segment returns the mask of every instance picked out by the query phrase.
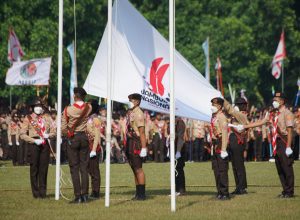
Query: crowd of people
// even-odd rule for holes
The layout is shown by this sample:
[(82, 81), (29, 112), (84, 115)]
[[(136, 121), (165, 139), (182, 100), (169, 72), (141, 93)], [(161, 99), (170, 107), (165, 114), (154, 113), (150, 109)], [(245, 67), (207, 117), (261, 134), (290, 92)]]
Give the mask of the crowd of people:
[[(28, 152), (26, 144), (20, 137), (20, 129), (26, 115), (33, 111), (30, 106), (20, 105), (11, 111), (2, 109), (0, 113), (0, 160), (11, 160), (14, 166), (28, 165)], [(158, 113), (145, 110), (144, 113), (146, 120), (146, 135), (148, 151), (147, 161), (160, 162), (164, 162), (169, 161), (169, 116), (166, 114)], [(192, 119), (183, 119), (186, 125), (184, 137), (186, 148), (184, 158), (186, 162), (202, 162), (210, 160), (210, 123)], [(271, 141), (271, 130), (269, 126), (265, 125), (252, 129), (249, 135), (246, 148), (244, 154), (245, 161), (268, 161), (272, 158)], [(119, 110), (113, 112), (112, 122), (111, 163), (126, 163), (126, 158), (124, 148), (124, 144), (126, 112), (123, 110)], [(101, 136), (101, 152), (99, 163), (103, 162), (105, 158), (105, 152), (106, 112), (106, 106), (100, 106), (97, 115), (101, 122), (100, 136)], [(295, 119), (295, 123), (293, 136), (294, 156), (295, 161), (299, 159), (299, 145), (300, 123), (300, 108), (291, 108), (289, 109), (294, 112)], [(268, 110), (267, 108), (259, 109), (253, 107), (249, 110), (248, 119), (251, 123), (262, 119)], [(67, 140), (63, 137), (61, 148), (61, 162), (65, 164), (68, 160), (66, 150)], [(54, 108), (45, 108), (46, 112), (50, 115), (53, 128), (56, 129), (56, 119), (57, 113)], [(50, 139), (53, 150), (55, 153), (56, 145), (56, 137)], [(55, 154), (51, 153), (50, 163), (55, 164)]]
[[(228, 169), (228, 161), (231, 159), (237, 187), (233, 194), (245, 194), (247, 186), (245, 168), (243, 164), (246, 161), (268, 161), (275, 157), (274, 144), (277, 140), (277, 134), (274, 130), (274, 123), (268, 123), (266, 117), (277, 109), (273, 106), (261, 109), (250, 107), (245, 98), (237, 98), (233, 105), (220, 98), (214, 98), (212, 102), (212, 122), (206, 122), (186, 118), (176, 117), (176, 137), (175, 141), (177, 166), (176, 187), (177, 195), (185, 195), (185, 177), (183, 169), (185, 162), (197, 162), (212, 161), (218, 192), (218, 199), (228, 199), (228, 179), (227, 172), (219, 171)], [(30, 173), (32, 193), (34, 198), (43, 198), (46, 194), (46, 188), (48, 165), (56, 162), (56, 144), (57, 114), (56, 110), (47, 106), (41, 99), (38, 98), (28, 105), (18, 105), (11, 111), (1, 109), (0, 124), (1, 137), (0, 144), (0, 156), (2, 160), (11, 160), (14, 166), (30, 165)], [(97, 100), (89, 100), (86, 104), (84, 100), (86, 93), (82, 88), (75, 88), (75, 103), (65, 108), (62, 117), (61, 163), (69, 163), (74, 189), (75, 203), (88, 201), (88, 172), (92, 180), (92, 193), (89, 198), (99, 198), (100, 180), (99, 164), (106, 159), (106, 126), (107, 114), (105, 106), (99, 106)], [(169, 115), (140, 109), (141, 96), (137, 94), (129, 95), (129, 100), (136, 105), (130, 107), (127, 111), (123, 109), (114, 111), (112, 115), (111, 146), (110, 158), (112, 163), (124, 163), (128, 162), (132, 169), (136, 183), (136, 190), (135, 200), (145, 200), (145, 177), (142, 168), (142, 162), (151, 161), (160, 163), (169, 161), (170, 153), (170, 120)], [(292, 150), (291, 157), (299, 160), (300, 108), (286, 107), (289, 112), (293, 112), (293, 117), (289, 114), (287, 119), (281, 119), (289, 121), (288, 127), (293, 127), (291, 144)], [(243, 126), (248, 126), (246, 133)], [(278, 123), (278, 127), (286, 125)]]

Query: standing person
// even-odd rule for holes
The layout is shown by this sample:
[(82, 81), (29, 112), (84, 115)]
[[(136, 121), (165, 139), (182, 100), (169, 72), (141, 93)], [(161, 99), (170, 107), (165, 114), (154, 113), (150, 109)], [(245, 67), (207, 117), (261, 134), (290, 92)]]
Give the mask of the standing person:
[(75, 199), (70, 203), (75, 203), (88, 202), (89, 177), (88, 174), (89, 148), (88, 138), (86, 134), (87, 123), (88, 117), (92, 109), (91, 105), (84, 102), (85, 97), (87, 93), (83, 88), (79, 87), (74, 87), (74, 104), (65, 108), (63, 113), (62, 122), (62, 133), (68, 137), (68, 142), (67, 151), (69, 163), (70, 171), (72, 179), (74, 191)]
[[(232, 168), (234, 176), (236, 188), (231, 194), (234, 195), (238, 195), (247, 194), (247, 184), (246, 171), (244, 163), (244, 153), (246, 150), (246, 146), (247, 142), (248, 132), (244, 131), (240, 133), (233, 128), (231, 128), (231, 132), (229, 136), (229, 149), (231, 156)], [(224, 102), (224, 107), (225, 111), (232, 115), (231, 122), (232, 124), (236, 124), (241, 123), (248, 124), (247, 114), (248, 102), (243, 98), (237, 98), (235, 101), (235, 105), (234, 109), (225, 99)]]
[(44, 114), (43, 105), (40, 99), (36, 98), (31, 105), (33, 112), (32, 114), (26, 116), (21, 126), (20, 132), (20, 136), (24, 141), (28, 143), (28, 150), (30, 155), (29, 159), (30, 167), (30, 176), (32, 193), (34, 198), (45, 198), (47, 189), (47, 177), (49, 161), (49, 156), (50, 154), (48, 138), (55, 136), (55, 130), (51, 130), (51, 120), (47, 114)]
[(226, 150), (228, 141), (228, 124), (227, 119), (222, 111), (224, 100), (218, 97), (211, 100), (212, 105), (211, 107), (212, 113), (211, 126), (212, 148), (213, 154), (212, 159), (212, 168), (214, 172), (217, 190), (217, 199), (226, 200), (230, 199), (228, 189), (228, 154)]
[[(27, 165), (27, 160), (28, 162), (27, 155), (27, 151), (28, 153), (27, 147), (27, 143), (23, 139), (19, 138), (19, 143), (20, 143), (19, 147), (18, 158), (18, 163), (22, 165)], [(20, 113), (20, 118), (18, 122), (18, 125), (21, 130), (22, 127), (23, 122), (24, 124), (24, 120), (26, 115), (26, 114), (24, 111)]]
[(133, 93), (128, 96), (129, 101), (131, 105), (129, 110), (127, 114), (127, 130), (126, 135), (127, 133), (126, 144), (126, 155), (128, 159), (129, 164), (133, 172), (136, 186), (136, 192), (135, 196), (133, 200), (146, 200), (145, 189), (145, 175), (142, 166), (143, 159), (147, 156), (146, 140), (145, 133), (145, 120), (143, 112), (140, 107), (141, 99), (141, 95), (137, 93)]
[(182, 196), (186, 194), (185, 179), (185, 175), (184, 171), (185, 161), (184, 154), (185, 156), (185, 142), (184, 138), (186, 127), (185, 123), (184, 122), (181, 117), (176, 117), (175, 124), (176, 125), (175, 130), (175, 153), (176, 151), (175, 159), (177, 160), (176, 167), (175, 180), (176, 196)]
[(154, 155), (154, 158), (155, 162), (164, 162), (164, 138), (165, 140), (164, 133), (165, 124), (164, 120), (161, 119), (161, 114), (159, 113), (157, 113), (155, 118), (152, 124), (153, 125), (152, 130), (153, 133), (152, 138), (152, 147)]
[[(51, 164), (55, 164), (56, 162), (56, 137), (52, 137), (51, 139), (50, 137), (50, 142), (52, 149), (51, 153), (50, 151)], [(57, 121), (56, 123), (57, 111), (55, 109), (51, 109), (50, 112), (51, 122), (51, 126), (53, 130), (56, 130), (57, 128)]]
[(91, 102), (92, 110), (89, 116), (87, 123), (87, 129), (86, 131), (89, 142), (90, 157), (88, 165), (88, 170), (91, 177), (92, 194), (91, 192), (90, 197), (92, 199), (99, 199), (100, 197), (100, 185), (101, 179), (99, 165), (100, 153), (101, 149), (100, 144), (101, 143), (100, 132), (101, 121), (98, 117), (98, 111), (99, 107), (98, 102), (97, 100), (92, 100)]
[(9, 153), (8, 136), (7, 132), (8, 126), (8, 118), (5, 110), (1, 114), (0, 118), (1, 134), (1, 148), (2, 146), (3, 154), (2, 159), (4, 160), (8, 160), (9, 158)]
[(204, 156), (204, 138), (206, 133), (205, 128), (205, 122), (197, 120), (193, 120), (192, 125), (192, 137), (193, 143), (194, 157), (194, 161), (197, 162), (201, 161), (202, 163)]
[(285, 99), (284, 94), (280, 92), (276, 92), (272, 104), (274, 108), (274, 112), (269, 116), (271, 117), (266, 117), (262, 120), (246, 125), (242, 125), (238, 128), (241, 130), (246, 128), (250, 128), (260, 126), (269, 122), (272, 124), (272, 139), (273, 153), (275, 157), (275, 161), (277, 170), (282, 186), (283, 190), (279, 197), (282, 198), (290, 198), (294, 196), (294, 182), (293, 159), (293, 151), (291, 147), (292, 141), (292, 135), (294, 124), (294, 115), (286, 108), (285, 103)]
[(20, 129), (18, 125), (18, 119), (19, 121), (18, 115), (17, 113), (13, 113), (12, 117), (8, 125), (8, 130), (7, 130), (9, 146), (11, 147), (11, 151), (13, 166), (16, 166), (18, 161), (18, 155), (19, 149), (18, 149), (20, 145), (19, 142), (19, 135)]

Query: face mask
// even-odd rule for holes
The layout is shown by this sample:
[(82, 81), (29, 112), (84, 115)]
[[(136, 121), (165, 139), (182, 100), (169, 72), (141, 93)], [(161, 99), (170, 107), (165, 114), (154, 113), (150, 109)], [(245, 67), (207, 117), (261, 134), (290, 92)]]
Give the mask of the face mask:
[(234, 106), (234, 110), (239, 112), (240, 111), (238, 106)]
[(38, 115), (42, 114), (43, 112), (43, 111), (42, 107), (38, 106), (36, 107), (34, 107), (34, 113)]
[(278, 101), (273, 101), (273, 103), (272, 104), (275, 109), (279, 108), (280, 105)]
[(211, 106), (211, 109), (212, 113), (216, 113), (218, 110), (218, 108), (214, 106)]
[(128, 106), (130, 109), (134, 107), (134, 105), (131, 101), (128, 105)]

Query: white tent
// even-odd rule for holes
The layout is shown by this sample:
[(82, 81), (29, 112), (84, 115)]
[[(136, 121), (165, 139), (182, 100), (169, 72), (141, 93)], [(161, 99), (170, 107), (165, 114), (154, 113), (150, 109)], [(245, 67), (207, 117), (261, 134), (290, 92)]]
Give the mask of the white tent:
[[(112, 100), (124, 103), (128, 103), (128, 95), (132, 93), (138, 93), (142, 94), (142, 100), (141, 107), (147, 109), (159, 112), (169, 113), (169, 44), (155, 28), (126, 0), (118, 1), (116, 0), (113, 7), (112, 38), (112, 79), (113, 83), (111, 97)], [(176, 115), (189, 118), (193, 118), (206, 121), (210, 120), (211, 113), (210, 108), (210, 100), (214, 97), (221, 96), (219, 91), (215, 90), (206, 80), (180, 53), (176, 51), (174, 65)], [(108, 58), (107, 53), (108, 49), (108, 31), (106, 27), (99, 47), (96, 56), (84, 85), (87, 93), (95, 96), (107, 98), (107, 83), (108, 71), (107, 66)]]

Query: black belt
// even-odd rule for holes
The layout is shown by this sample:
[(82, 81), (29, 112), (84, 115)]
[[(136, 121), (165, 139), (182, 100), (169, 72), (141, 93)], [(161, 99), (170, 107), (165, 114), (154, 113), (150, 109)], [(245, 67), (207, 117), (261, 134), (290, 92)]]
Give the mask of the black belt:
[(85, 131), (78, 131), (73, 133), (75, 134), (73, 135), (81, 134), (85, 134)]

